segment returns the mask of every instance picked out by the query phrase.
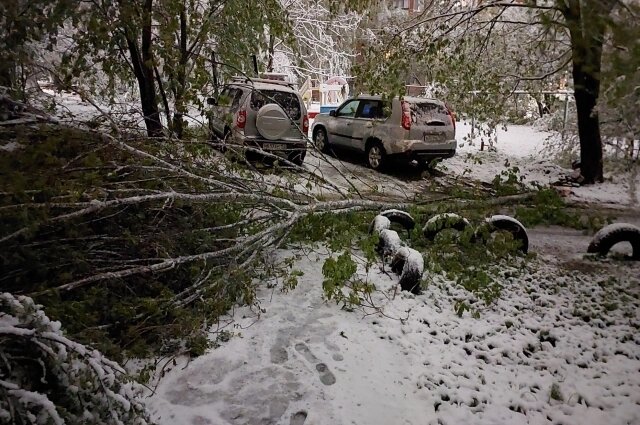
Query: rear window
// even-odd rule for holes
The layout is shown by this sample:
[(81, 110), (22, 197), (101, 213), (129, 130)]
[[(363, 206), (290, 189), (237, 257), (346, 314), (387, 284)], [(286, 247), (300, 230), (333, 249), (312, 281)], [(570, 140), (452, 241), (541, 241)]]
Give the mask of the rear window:
[(411, 109), (412, 123), (421, 124), (425, 124), (431, 121), (441, 121), (444, 123), (448, 123), (448, 112), (445, 106), (434, 103), (415, 103), (410, 106)]
[(276, 104), (280, 105), (290, 118), (295, 121), (299, 120), (301, 116), (301, 105), (295, 93), (275, 91), (273, 90), (253, 90), (251, 96), (250, 106), (252, 110), (257, 111), (266, 104)]

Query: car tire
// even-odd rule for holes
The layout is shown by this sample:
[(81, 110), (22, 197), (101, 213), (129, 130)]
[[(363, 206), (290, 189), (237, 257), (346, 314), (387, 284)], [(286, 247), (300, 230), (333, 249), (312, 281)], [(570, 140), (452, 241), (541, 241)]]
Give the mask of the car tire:
[(316, 147), (319, 151), (325, 153), (329, 153), (329, 143), (326, 130), (321, 127), (315, 130), (313, 134), (313, 140)]
[(442, 214), (438, 214), (430, 218), (424, 226), (422, 230), (425, 238), (433, 242), (435, 239), (438, 233), (445, 229), (453, 229), (462, 232), (470, 225), (469, 221), (460, 215), (453, 213), (446, 213)]
[(407, 267), (407, 263), (412, 255), (422, 255), (411, 248), (403, 247), (396, 251), (391, 263), (391, 268), (393, 272), (400, 275), (399, 283), (401, 288), (401, 290), (410, 292), (416, 295), (422, 294), (420, 283), (424, 272), (423, 265), (411, 267), (412, 266)]
[(403, 227), (407, 232), (408, 237), (411, 238), (411, 232), (415, 226), (415, 221), (412, 216), (408, 213), (404, 211), (393, 209), (380, 212), (379, 215), (383, 216), (389, 219), (391, 223), (396, 223)]
[(479, 226), (474, 233), (473, 240), (485, 242), (487, 241), (487, 236), (492, 233), (498, 231), (505, 231), (511, 233), (513, 237), (513, 239), (520, 242), (519, 250), (526, 254), (528, 253), (529, 241), (527, 232), (524, 226), (517, 220), (511, 217), (502, 215), (496, 215), (486, 219), (485, 223)]
[(630, 259), (636, 261), (640, 260), (640, 228), (631, 224), (621, 223), (616, 223), (604, 227), (596, 233), (588, 247), (587, 252), (597, 254), (601, 256), (606, 256), (614, 245), (621, 242), (629, 242), (632, 247), (632, 255)]
[(375, 141), (367, 145), (366, 151), (366, 155), (367, 165), (371, 168), (377, 171), (383, 169), (386, 164), (386, 153), (382, 145), (379, 141)]

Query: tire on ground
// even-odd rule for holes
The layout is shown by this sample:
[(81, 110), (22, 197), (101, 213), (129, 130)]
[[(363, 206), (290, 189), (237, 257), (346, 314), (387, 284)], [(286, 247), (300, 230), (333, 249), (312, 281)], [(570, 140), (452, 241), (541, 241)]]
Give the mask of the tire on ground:
[(401, 225), (405, 229), (409, 231), (415, 227), (415, 221), (411, 215), (407, 212), (395, 209), (391, 209), (380, 212), (379, 215), (386, 217), (390, 220), (391, 223), (395, 223)]
[(476, 229), (473, 239), (485, 242), (488, 235), (497, 231), (506, 231), (512, 234), (514, 240), (520, 242), (519, 250), (521, 250), (524, 254), (528, 253), (529, 243), (528, 235), (526, 229), (519, 221), (512, 217), (504, 215), (494, 215), (494, 216), (487, 218), (485, 222)]
[(368, 232), (370, 234), (375, 233), (379, 234), (382, 230), (390, 228), (391, 223), (388, 218), (378, 214), (370, 224)]
[(633, 249), (631, 259), (636, 261), (640, 260), (640, 227), (626, 223), (615, 223), (604, 227), (595, 234), (587, 250), (588, 253), (595, 253), (605, 257), (614, 245), (621, 242), (629, 242)]
[[(402, 290), (411, 292), (414, 294), (418, 294), (422, 293), (420, 284), (421, 282), (424, 270), (424, 261), (421, 253), (411, 248), (404, 247), (396, 251), (396, 254), (392, 263), (392, 270), (396, 271), (400, 270), (400, 278), (399, 283)], [(402, 264), (402, 268), (400, 269), (400, 263)]]
[(425, 237), (430, 240), (433, 241), (439, 232), (445, 229), (453, 229), (459, 231), (464, 231), (470, 224), (468, 220), (458, 214), (452, 213), (444, 213), (433, 216), (429, 219), (422, 230)]

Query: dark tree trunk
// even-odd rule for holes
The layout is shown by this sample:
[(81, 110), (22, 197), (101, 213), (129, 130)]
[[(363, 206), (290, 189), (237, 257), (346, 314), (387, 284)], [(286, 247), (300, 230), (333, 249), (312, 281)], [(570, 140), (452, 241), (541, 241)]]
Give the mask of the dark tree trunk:
[(163, 84), (161, 76), (157, 67), (154, 64), (154, 73), (158, 84), (158, 88), (164, 109), (165, 117), (167, 121), (167, 126), (170, 132), (174, 131), (173, 130), (170, 107), (167, 96)]
[(544, 104), (543, 103), (538, 97), (534, 97), (534, 99), (536, 103), (538, 109), (539, 115), (542, 118), (544, 116), (545, 112)]
[(125, 32), (126, 39), (135, 76), (139, 86), (141, 105), (148, 136), (151, 137), (159, 137), (163, 135), (163, 131), (156, 96), (153, 62), (153, 57), (151, 49), (152, 31), (152, 12), (153, 0), (145, 0), (143, 13), (142, 38), (141, 47), (139, 48), (137, 42), (137, 37), (132, 36), (129, 30)]
[(584, 185), (603, 181), (603, 153), (598, 114), (595, 108), (600, 94), (600, 77), (602, 53), (608, 18), (616, 0), (565, 0), (557, 3), (565, 18), (571, 39), (572, 55), (572, 70), (581, 154), (581, 173)]
[(187, 44), (187, 24), (186, 7), (183, 3), (180, 15), (180, 38), (179, 42), (180, 48), (180, 58), (177, 73), (177, 84), (174, 92), (175, 100), (175, 106), (176, 110), (173, 121), (173, 127), (177, 138), (182, 139), (184, 135), (184, 122), (183, 117), (186, 112), (185, 102), (184, 100), (186, 88), (186, 70), (189, 54)]
[(273, 72), (274, 59), (275, 51), (275, 37), (272, 35), (269, 36), (268, 55), (267, 72)]
[(576, 103), (579, 139), (580, 139), (580, 148), (581, 174), (584, 179), (582, 183), (586, 184), (590, 184), (603, 181), (603, 153), (598, 114), (595, 108), (598, 98), (600, 82), (589, 71), (585, 71), (584, 66), (574, 61), (573, 65), (574, 95)]
[(3, 61), (3, 63), (0, 63), (0, 86), (6, 87), (11, 91), (14, 87), (14, 74), (13, 70), (14, 64), (8, 61)]

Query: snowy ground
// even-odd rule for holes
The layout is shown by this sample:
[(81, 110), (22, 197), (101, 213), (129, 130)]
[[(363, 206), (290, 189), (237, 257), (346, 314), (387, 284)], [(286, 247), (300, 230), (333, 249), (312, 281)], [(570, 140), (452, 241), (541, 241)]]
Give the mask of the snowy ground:
[(348, 312), (322, 300), (322, 261), (327, 255), (321, 252), (305, 253), (295, 266), (305, 273), (296, 289), (285, 294), (278, 288), (261, 287), (261, 313), (246, 307), (235, 311), (235, 324), (227, 329), (236, 334), (229, 342), (188, 364), (181, 362), (166, 375), (149, 403), (159, 424), (510, 424), (640, 424), (640, 312), (640, 269), (638, 265), (596, 262), (580, 257), (589, 240), (574, 234), (572, 250), (560, 255), (543, 248), (550, 240), (544, 232), (532, 234), (532, 248), (544, 252), (524, 276), (509, 281), (496, 305), (480, 308), (480, 318), (455, 315), (453, 304), (468, 295), (440, 276), (428, 276), (429, 286), (423, 295), (415, 296), (403, 292), (392, 298), (396, 279), (382, 273), (376, 266), (367, 275), (362, 268), (358, 272), (380, 290), (375, 299), (385, 315), (365, 315), (362, 311)]
[[(640, 424), (640, 264), (586, 260), (582, 256), (590, 239), (576, 231), (560, 228), (530, 229), (531, 250), (538, 255), (524, 275), (508, 281), (499, 300), (489, 307), (478, 304), (479, 318), (455, 315), (454, 302), (469, 295), (441, 276), (427, 276), (429, 286), (423, 295), (392, 294), (397, 278), (380, 272), (379, 266), (360, 274), (378, 287), (375, 301), (385, 315), (342, 311), (335, 304), (323, 302), (321, 268), (327, 253), (295, 251), (301, 256), (295, 267), (305, 272), (296, 290), (282, 294), (278, 282), (261, 282), (259, 294), (261, 310), (240, 307), (226, 323), (233, 336), (228, 342), (189, 363), (180, 359), (174, 367), (171, 362), (149, 404), (159, 424), (225, 425), (238, 424), (337, 425), (440, 424)], [(495, 175), (517, 166), (526, 183), (538, 182), (547, 184), (570, 172), (554, 164), (543, 147), (548, 134), (527, 126), (510, 126), (506, 132), (499, 130), (495, 152), (479, 151), (479, 144), (462, 143), (456, 156), (443, 162), (446, 178), (491, 182)], [(366, 194), (410, 198), (428, 191), (430, 180), (408, 168), (383, 174), (367, 169), (358, 155), (324, 159), (310, 151), (304, 166), (345, 190), (355, 189)], [(639, 175), (624, 173), (608, 176), (604, 185), (565, 189), (568, 197), (591, 204), (625, 208), (625, 220), (640, 224), (638, 197)], [(94, 108), (70, 96), (62, 98), (63, 108), (85, 120), (96, 116)], [(462, 142), (471, 126), (459, 122), (457, 138)], [(266, 181), (278, 181), (278, 175), (268, 175)]]
[[(384, 315), (361, 311), (347, 312), (323, 301), (321, 268), (327, 253), (306, 251), (295, 265), (305, 273), (296, 289), (284, 295), (276, 282), (262, 283), (260, 312), (246, 307), (237, 310), (228, 329), (235, 334), (229, 342), (190, 363), (181, 362), (163, 378), (150, 404), (159, 424), (361, 424), (366, 425), (389, 424), (640, 424), (640, 309), (640, 265), (583, 259), (590, 238), (577, 231), (549, 227), (530, 230), (531, 250), (539, 255), (523, 276), (509, 280), (495, 305), (479, 306), (480, 318), (455, 315), (454, 302), (469, 295), (441, 276), (427, 276), (430, 285), (423, 295), (392, 294), (397, 278), (381, 273), (377, 266), (367, 274), (361, 267), (359, 273), (377, 286), (376, 302)], [(544, 156), (543, 143), (548, 134), (523, 126), (513, 126), (498, 135), (497, 152), (480, 152), (477, 146), (463, 145), (457, 156), (445, 162), (447, 175), (489, 182), (501, 171), (517, 165), (527, 182), (549, 183), (567, 173)], [(358, 157), (322, 159), (312, 154), (305, 165), (347, 189), (349, 182), (364, 192), (411, 196), (426, 188), (428, 181), (411, 172), (379, 174), (366, 168)], [(637, 207), (637, 179), (625, 186), (625, 177), (591, 188), (568, 188), (568, 195), (577, 200), (610, 204), (620, 207)], [(469, 129), (464, 124), (459, 127), (459, 136)], [(627, 221), (639, 221), (633, 211)]]

